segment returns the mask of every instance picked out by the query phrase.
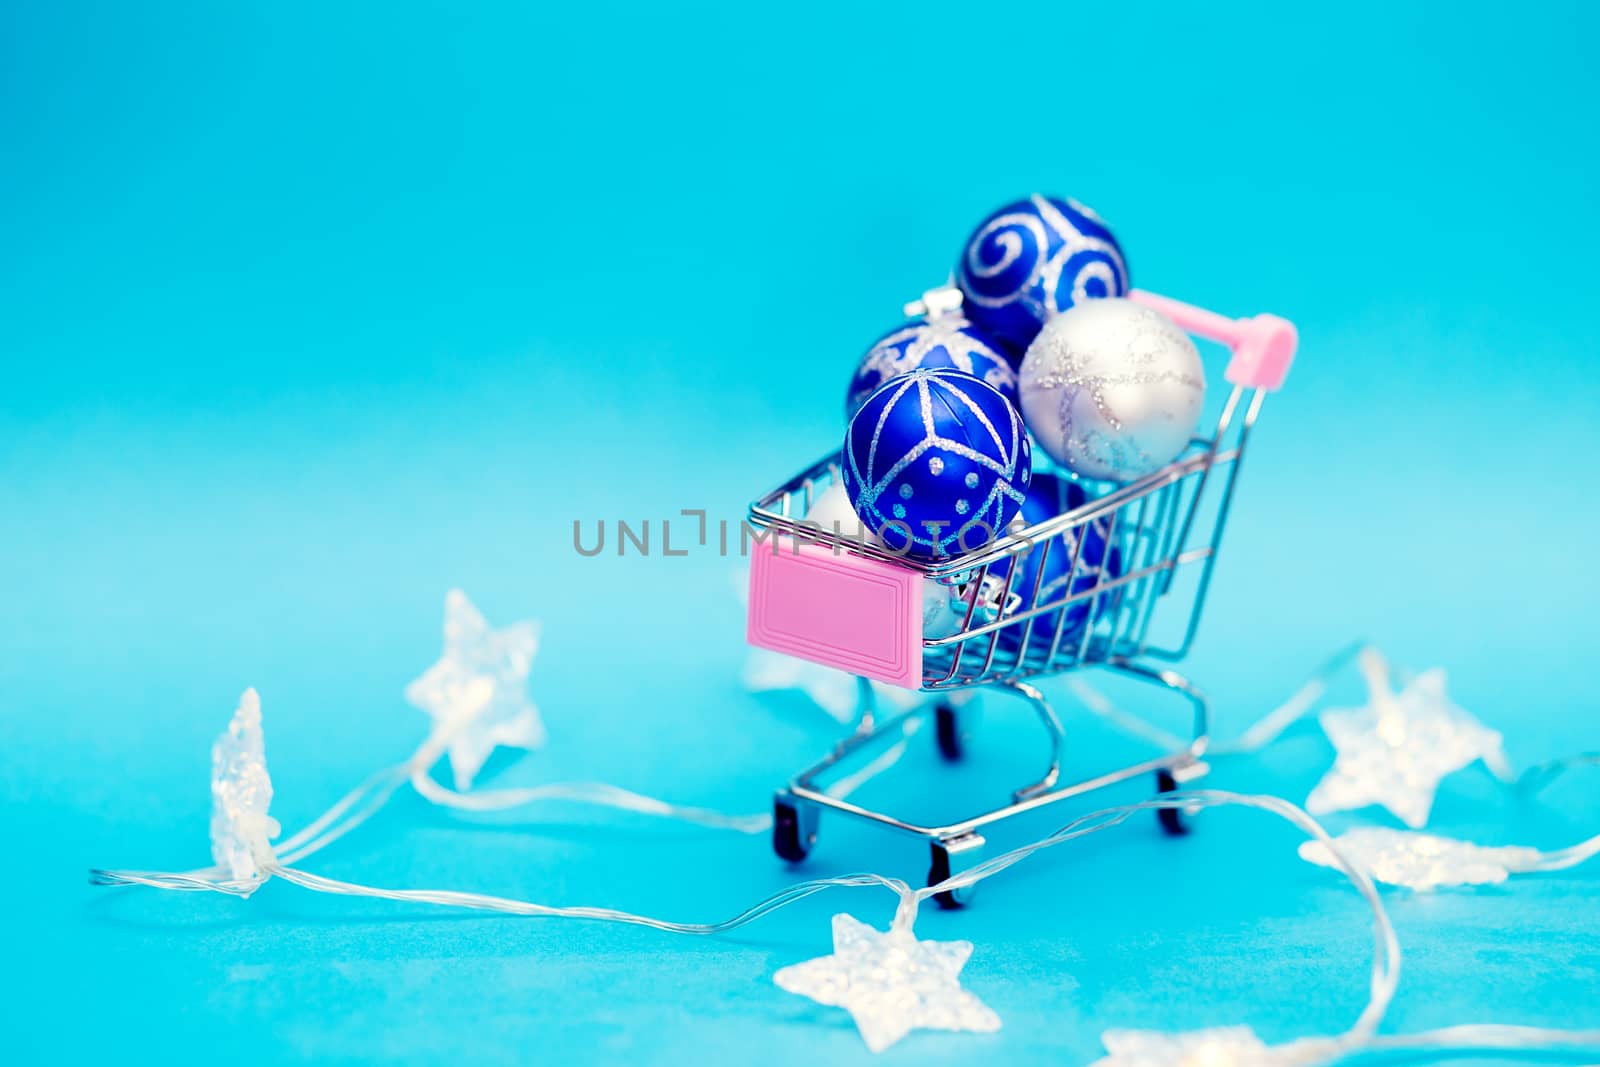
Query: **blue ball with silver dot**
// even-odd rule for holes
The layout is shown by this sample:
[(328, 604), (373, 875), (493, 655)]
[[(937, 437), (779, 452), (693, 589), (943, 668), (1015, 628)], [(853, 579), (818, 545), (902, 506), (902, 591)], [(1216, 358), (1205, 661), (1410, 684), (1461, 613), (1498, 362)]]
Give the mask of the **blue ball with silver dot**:
[(1002, 346), (959, 314), (948, 313), (898, 327), (879, 338), (863, 356), (847, 394), (846, 417), (852, 416), (875, 390), (889, 380), (917, 369), (954, 369), (973, 375), (993, 386), (1015, 405), (1018, 401), (1018, 376)]
[(962, 310), (968, 319), (999, 340), (1017, 362), (1047, 320), (1082, 300), (1124, 296), (1130, 289), (1129, 271), (1122, 249), (1106, 224), (1091, 209), (1073, 200), (1036, 195), (1002, 207), (985, 219), (968, 239), (957, 266), (956, 281), (963, 294)]
[(873, 392), (851, 419), (842, 451), (842, 483), (858, 516), (892, 551), (928, 558), (949, 557), (980, 548), (996, 538), (1019, 511), (1032, 476), (1031, 445), (1018, 411), (1000, 391), (981, 379), (954, 369), (918, 370), (893, 378)]

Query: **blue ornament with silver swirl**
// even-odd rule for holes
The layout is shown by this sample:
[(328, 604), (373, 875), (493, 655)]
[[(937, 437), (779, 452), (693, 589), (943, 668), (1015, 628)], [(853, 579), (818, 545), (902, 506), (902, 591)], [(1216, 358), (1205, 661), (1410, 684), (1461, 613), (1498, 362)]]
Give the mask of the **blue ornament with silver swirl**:
[(851, 418), (876, 388), (892, 379), (918, 369), (954, 369), (974, 376), (993, 386), (1014, 405), (1018, 403), (1018, 375), (1001, 346), (958, 313), (945, 313), (899, 327), (880, 337), (863, 356), (847, 395), (846, 416)]
[(1072, 200), (1036, 195), (1001, 208), (984, 220), (968, 239), (957, 266), (956, 279), (963, 296), (963, 314), (1003, 343), (1016, 363), (1047, 320), (1083, 300), (1126, 295), (1131, 285), (1123, 251), (1106, 224), (1089, 208)]
[(1002, 532), (1021, 506), (1032, 475), (1031, 445), (1016, 407), (994, 387), (976, 377), (951, 369), (916, 370), (888, 381), (869, 396), (850, 421), (841, 455), (843, 485), (858, 516), (892, 551), (935, 559), (981, 548)]

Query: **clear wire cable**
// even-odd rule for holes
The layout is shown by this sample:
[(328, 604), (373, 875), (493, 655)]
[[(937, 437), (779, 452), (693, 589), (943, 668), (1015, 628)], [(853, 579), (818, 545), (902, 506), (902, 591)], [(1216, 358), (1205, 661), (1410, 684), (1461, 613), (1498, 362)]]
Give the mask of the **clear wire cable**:
[(1372, 647), (1364, 642), (1354, 642), (1331, 655), (1294, 694), (1243, 732), (1236, 740), (1214, 746), (1208, 751), (1215, 755), (1234, 755), (1255, 753), (1273, 743), (1291, 726), (1306, 716), (1324, 695), (1330, 682), (1353, 660)]
[(504, 811), (544, 801), (558, 800), (602, 806), (748, 834), (763, 833), (773, 826), (770, 813), (731, 815), (704, 808), (673, 804), (605, 783), (593, 782), (557, 783), (530, 787), (487, 790), (464, 793), (439, 785), (420, 767), (413, 770), (409, 781), (419, 795), (439, 806), (470, 812)]
[(893, 890), (900, 902), (897, 914), (913, 893), (904, 881), (874, 874), (860, 874), (813, 880), (793, 884), (728, 919), (710, 923), (689, 923), (670, 921), (608, 908), (584, 906), (553, 906), (487, 895), (445, 890), (399, 890), (378, 888), (336, 880), (291, 868), (273, 867), (271, 874), (300, 886), (324, 893), (420, 903), (524, 916), (583, 919), (643, 926), (668, 932), (692, 935), (714, 935), (737, 929), (783, 907), (830, 888), (880, 886)]
[[(1191, 811), (1211, 807), (1238, 806), (1274, 813), (1324, 845), (1371, 910), (1375, 948), (1368, 1003), (1352, 1027), (1337, 1039), (1310, 1038), (1281, 1048), (1298, 1063), (1321, 1062), (1354, 1052), (1456, 1049), (1519, 1050), (1600, 1045), (1600, 1031), (1571, 1031), (1493, 1024), (1469, 1024), (1408, 1035), (1375, 1035), (1399, 985), (1401, 952), (1395, 932), (1370, 877), (1344, 857), (1322, 827), (1299, 807), (1276, 797), (1200, 789), (1097, 811), (1075, 819), (1046, 837), (993, 858), (936, 885), (914, 890), (902, 880), (869, 873), (811, 880), (790, 885), (730, 918), (710, 923), (676, 922), (609, 908), (585, 906), (554, 906), (488, 895), (446, 890), (378, 888), (329, 878), (274, 862), (262, 872), (313, 891), (533, 917), (568, 918), (622, 923), (689, 935), (716, 935), (742, 927), (784, 907), (831, 888), (882, 886), (897, 894), (894, 928), (911, 929), (920, 902), (935, 894), (978, 883), (1047, 848), (1122, 824), (1136, 812), (1169, 807)], [(206, 890), (247, 896), (263, 882), (226, 881), (216, 868), (189, 872), (92, 871), (92, 880), (99, 885), (140, 885), (183, 891)], [(1585, 858), (1600, 850), (1599, 838), (1551, 856), (1571, 858), (1586, 849)], [(301, 832), (301, 850), (315, 844), (314, 823)], [(354, 801), (344, 811), (362, 811)], [(331, 820), (322, 829), (338, 830)]]
[(312, 823), (275, 846), (280, 863), (295, 863), (315, 853), (358, 827), (380, 811), (407, 779), (410, 765), (402, 764), (378, 772)]
[[(1260, 751), (1275, 741), (1294, 724), (1306, 716), (1324, 695), (1331, 680), (1359, 655), (1372, 647), (1362, 642), (1355, 642), (1341, 649), (1329, 658), (1287, 699), (1247, 729), (1236, 740), (1211, 744), (1206, 753), (1211, 756), (1243, 755)], [(1087, 710), (1130, 737), (1147, 742), (1164, 751), (1176, 751), (1187, 747), (1188, 742), (1122, 709), (1105, 694), (1074, 673), (1067, 678), (1067, 686)]]
[[(1364, 642), (1354, 642), (1332, 655), (1288, 698), (1231, 741), (1211, 744), (1206, 753), (1211, 757), (1252, 754), (1268, 747), (1311, 711), (1321, 699), (1333, 678), (1354, 660), (1361, 659), (1364, 672), (1389, 669), (1378, 649)], [(1174, 751), (1186, 747), (1184, 740), (1120, 708), (1109, 697), (1076, 675), (1069, 675), (1067, 685), (1085, 708), (1129, 737), (1148, 742), (1163, 750)], [(1536, 794), (1562, 775), (1577, 768), (1600, 767), (1600, 750), (1544, 761), (1516, 774), (1506, 762), (1492, 754), (1483, 760), (1495, 778), (1526, 794)], [(1410, 675), (1402, 671), (1397, 674), (1404, 682)]]
[(1249, 795), (1213, 790), (1197, 790), (1170, 794), (1151, 800), (1105, 809), (1077, 818), (1051, 835), (988, 860), (939, 883), (916, 891), (919, 899), (972, 885), (1005, 869), (1046, 848), (1120, 824), (1139, 811), (1167, 808), (1190, 810), (1211, 807), (1242, 806), (1276, 814), (1328, 848), (1337, 866), (1359, 891), (1372, 913), (1375, 947), (1368, 1004), (1345, 1038), (1356, 1041), (1374, 1034), (1393, 999), (1399, 981), (1401, 954), (1398, 939), (1376, 888), (1369, 876), (1340, 853), (1334, 841), (1310, 815), (1288, 801), (1265, 795)]
[(209, 891), (241, 896), (248, 896), (264, 882), (265, 878), (246, 881), (238, 881), (226, 878), (220, 868), (199, 869), (188, 872), (162, 872), (102, 869), (94, 868), (89, 871), (90, 884), (98, 886), (122, 886), (137, 885), (176, 891)]
[(1465, 1024), (1410, 1034), (1377, 1036), (1364, 1043), (1361, 1050), (1377, 1052), (1422, 1050), (1481, 1051), (1522, 1051), (1538, 1049), (1571, 1048), (1578, 1050), (1600, 1050), (1600, 1029), (1568, 1030), (1501, 1024)]
[(406, 762), (375, 773), (311, 823), (275, 846), (281, 864), (297, 863), (349, 833), (381, 810), (401, 786), (409, 782), (417, 793), (434, 805), (469, 812), (505, 811), (540, 802), (556, 800), (607, 807), (748, 834), (763, 833), (771, 828), (770, 813), (731, 815), (704, 808), (674, 804), (605, 783), (589, 782), (557, 783), (531, 787), (461, 792), (438, 784), (429, 773), (447, 749), (450, 739), (462, 723), (444, 727), (429, 736)]
[(1532, 872), (1548, 872), (1568, 869), (1576, 866), (1600, 854), (1600, 834), (1579, 844), (1551, 852), (1542, 853), (1539, 860), (1522, 869)]
[[(1386, 1010), (1398, 980), (1400, 951), (1391, 925), (1371, 881), (1339, 853), (1336, 845), (1314, 820), (1293, 805), (1277, 798), (1212, 791), (1193, 791), (1099, 811), (1076, 819), (1047, 837), (994, 858), (934, 886), (913, 891), (905, 882), (872, 873), (797, 883), (774, 894), (731, 919), (708, 924), (674, 922), (611, 909), (585, 906), (560, 907), (481, 894), (447, 890), (389, 889), (331, 879), (285, 865), (281, 860), (262, 871), (308, 889), (333, 894), (412, 902), (528, 916), (575, 918), (626, 923), (686, 934), (712, 934), (734, 929), (812, 894), (836, 886), (882, 885), (895, 891), (901, 900), (894, 923), (908, 929), (920, 902), (934, 894), (970, 885), (1000, 872), (1043, 849), (1119, 825), (1136, 812), (1167, 807), (1190, 809), (1237, 804), (1278, 814), (1324, 844), (1373, 910), (1377, 946), (1370, 1002), (1351, 1034), (1371, 1034)], [(92, 880), (102, 885), (135, 884), (174, 889), (208, 889), (240, 894), (240, 884), (206, 877), (207, 871), (185, 873), (94, 871)], [(253, 891), (260, 883), (249, 883), (243, 892)]]

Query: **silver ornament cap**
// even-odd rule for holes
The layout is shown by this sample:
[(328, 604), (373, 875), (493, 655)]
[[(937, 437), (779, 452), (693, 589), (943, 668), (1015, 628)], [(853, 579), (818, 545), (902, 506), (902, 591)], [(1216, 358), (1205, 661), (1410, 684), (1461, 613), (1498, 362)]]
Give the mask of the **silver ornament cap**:
[(1038, 443), (1055, 461), (1086, 478), (1130, 483), (1177, 459), (1193, 436), (1204, 406), (1206, 376), (1193, 340), (1161, 313), (1121, 297), (1084, 301), (1049, 320), (1028, 348), (1020, 369), (1019, 395), (1022, 418)]

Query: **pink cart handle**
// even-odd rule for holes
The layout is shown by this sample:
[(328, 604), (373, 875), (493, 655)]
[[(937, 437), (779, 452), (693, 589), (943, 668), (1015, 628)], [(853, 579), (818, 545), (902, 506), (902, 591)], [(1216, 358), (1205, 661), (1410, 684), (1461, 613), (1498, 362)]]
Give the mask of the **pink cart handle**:
[(1148, 291), (1135, 289), (1128, 292), (1129, 299), (1160, 312), (1186, 331), (1228, 346), (1233, 354), (1224, 375), (1229, 382), (1240, 386), (1271, 391), (1282, 387), (1293, 362), (1298, 342), (1296, 326), (1281, 317), (1265, 314), (1243, 319), (1233, 319)]

